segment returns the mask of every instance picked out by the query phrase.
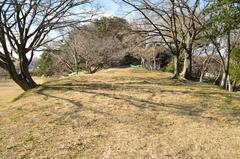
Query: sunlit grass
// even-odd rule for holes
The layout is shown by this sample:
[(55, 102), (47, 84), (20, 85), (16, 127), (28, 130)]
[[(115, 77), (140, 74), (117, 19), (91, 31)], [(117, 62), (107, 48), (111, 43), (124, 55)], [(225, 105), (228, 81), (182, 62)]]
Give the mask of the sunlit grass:
[(152, 71), (141, 69), (110, 69), (108, 70), (103, 70), (95, 74), (82, 75), (48, 80), (43, 85), (38, 88), (22, 94), (17, 93), (14, 102), (8, 104), (2, 110), (0, 107), (0, 155), (4, 158), (81, 158), (119, 158), (217, 158), (240, 158), (240, 93), (230, 93), (210, 84), (201, 84), (197, 82), (182, 80), (171, 80), (172, 74), (164, 72)]

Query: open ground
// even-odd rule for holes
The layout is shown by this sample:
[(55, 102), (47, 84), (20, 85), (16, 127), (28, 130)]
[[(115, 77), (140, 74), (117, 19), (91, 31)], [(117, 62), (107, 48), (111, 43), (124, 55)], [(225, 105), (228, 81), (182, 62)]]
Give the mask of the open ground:
[(6, 99), (1, 103), (0, 112), (0, 158), (57, 158), (122, 158), (126, 159), (153, 158), (205, 158), (228, 159), (240, 158), (240, 93), (229, 93), (214, 86), (195, 82), (172, 80), (170, 73), (158, 72), (152, 72), (141, 69), (113, 69), (101, 71), (93, 75), (83, 75), (48, 81), (38, 88), (24, 93), (18, 88), (7, 82), (1, 83), (0, 100)]

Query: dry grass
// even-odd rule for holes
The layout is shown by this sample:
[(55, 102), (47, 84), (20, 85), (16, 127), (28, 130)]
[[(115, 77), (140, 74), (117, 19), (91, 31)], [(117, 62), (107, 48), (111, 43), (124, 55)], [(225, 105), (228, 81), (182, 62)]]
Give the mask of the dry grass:
[[(7, 104), (13, 100), (18, 96), (23, 93), (22, 89), (10, 79), (4, 78), (5, 79), (0, 79), (0, 107), (2, 106), (6, 106)], [(35, 81), (40, 84), (45, 82), (49, 80), (50, 79), (44, 78), (34, 78)]]
[(82, 75), (79, 77), (74, 77), (50, 81), (37, 89), (23, 94), (14, 102), (5, 107), (0, 107), (0, 154), (1, 158), (78, 158), (137, 158), (205, 158), (230, 158), (228, 159), (240, 158), (240, 129), (239, 125), (240, 117), (240, 94), (228, 93), (210, 85), (183, 81), (175, 81), (170, 79), (171, 75), (167, 73), (151, 72), (144, 70), (118, 69), (112, 70), (102, 71), (94, 75)]
[(9, 102), (13, 100), (14, 98), (24, 92), (14, 83), (10, 80), (6, 79), (3, 80), (0, 80), (0, 107), (5, 105)]

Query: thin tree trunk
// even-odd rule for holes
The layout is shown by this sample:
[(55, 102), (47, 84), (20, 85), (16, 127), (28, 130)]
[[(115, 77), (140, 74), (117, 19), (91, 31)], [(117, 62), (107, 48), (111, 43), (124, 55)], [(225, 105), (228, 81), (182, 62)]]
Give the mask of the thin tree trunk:
[(79, 66), (78, 68), (78, 62), (77, 55), (78, 54), (74, 53), (74, 59), (75, 71), (77, 75), (79, 72), (79, 68), (78, 70)]
[(199, 82), (202, 83), (203, 81), (203, 79), (205, 75), (205, 71), (202, 71), (200, 77)]
[(230, 63), (231, 53), (231, 41), (230, 32), (228, 32), (227, 39), (227, 45), (228, 49), (227, 58), (226, 64), (227, 62), (226, 68), (223, 73), (222, 81), (221, 83), (221, 87), (225, 88), (226, 90), (227, 88), (227, 82), (229, 74)]
[(233, 82), (233, 90), (234, 92), (237, 91), (236, 88), (237, 83), (235, 79)]
[(223, 88), (226, 88), (227, 80), (227, 74), (228, 74), (226, 70), (224, 70), (223, 73), (221, 81), (221, 85), (219, 85)]
[(228, 90), (229, 92), (233, 92), (233, 88), (230, 78), (229, 74), (227, 78), (228, 84)]
[(179, 77), (179, 55), (174, 55), (174, 74), (173, 79), (178, 79)]
[(213, 84), (215, 85), (219, 85), (220, 78), (221, 76), (221, 70), (220, 68), (217, 76), (215, 79)]
[(156, 62), (156, 58), (154, 56), (154, 66), (153, 67), (155, 71), (157, 69)]

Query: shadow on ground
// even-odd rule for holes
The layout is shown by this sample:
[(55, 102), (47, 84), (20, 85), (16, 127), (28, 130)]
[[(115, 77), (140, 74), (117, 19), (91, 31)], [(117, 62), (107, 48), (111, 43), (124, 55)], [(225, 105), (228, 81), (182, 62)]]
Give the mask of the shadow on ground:
[[(223, 116), (240, 117), (240, 107), (234, 105), (234, 101), (240, 101), (240, 95), (237, 93), (234, 94), (222, 91), (216, 87), (205, 84), (200, 84), (196, 82), (173, 80), (169, 77), (163, 78), (146, 77), (148, 78), (138, 77), (113, 77), (105, 81), (99, 80), (90, 80), (68, 79), (67, 81), (57, 80), (49, 82), (44, 84), (33, 92), (42, 95), (46, 98), (53, 98), (58, 100), (62, 100), (72, 104), (80, 109), (82, 106), (81, 101), (77, 99), (72, 99), (70, 95), (69, 97), (56, 96), (54, 93), (55, 91), (63, 93), (70, 92), (75, 92), (89, 94), (93, 95), (95, 97), (102, 97), (108, 100), (120, 100), (125, 102), (132, 106), (142, 109), (148, 109), (152, 111), (160, 111), (164, 110), (177, 115), (211, 119), (212, 120), (217, 119), (215, 115), (205, 117), (203, 114), (211, 108), (211, 101), (215, 101), (220, 100), (219, 107), (216, 109), (220, 110), (221, 114), (218, 113), (218, 116)], [(185, 95), (189, 95), (193, 98), (200, 98), (198, 105), (180, 102), (162, 102), (154, 99), (155, 96), (167, 95), (172, 96), (173, 100), (177, 96)], [(28, 94), (28, 92), (17, 97), (14, 101), (16, 101), (22, 98)], [(138, 95), (136, 94), (147, 94), (150, 96), (147, 98), (138, 97)], [(137, 95), (132, 95), (132, 93), (123, 93), (126, 92), (132, 92)]]

